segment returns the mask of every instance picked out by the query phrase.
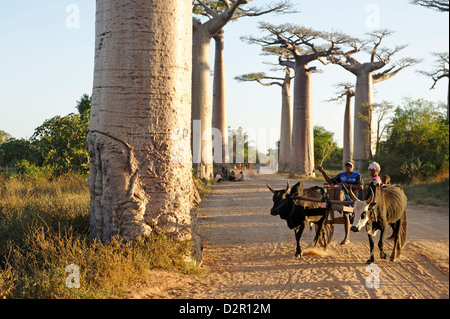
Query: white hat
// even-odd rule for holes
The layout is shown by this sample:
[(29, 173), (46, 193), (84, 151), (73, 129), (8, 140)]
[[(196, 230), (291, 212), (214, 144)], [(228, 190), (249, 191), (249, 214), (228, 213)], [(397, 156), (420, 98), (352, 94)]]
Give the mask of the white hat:
[(369, 165), (368, 170), (374, 169), (375, 171), (380, 172), (381, 168), (379, 164), (376, 162), (371, 162)]

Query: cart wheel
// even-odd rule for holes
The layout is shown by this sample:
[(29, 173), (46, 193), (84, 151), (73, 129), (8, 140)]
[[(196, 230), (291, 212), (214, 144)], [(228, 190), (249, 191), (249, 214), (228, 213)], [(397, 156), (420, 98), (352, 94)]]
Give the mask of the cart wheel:
[(324, 226), (324, 230), (320, 236), (319, 235), (318, 242), (319, 246), (326, 248), (327, 248), (327, 246), (332, 240), (334, 233), (334, 224), (331, 220), (327, 220)]

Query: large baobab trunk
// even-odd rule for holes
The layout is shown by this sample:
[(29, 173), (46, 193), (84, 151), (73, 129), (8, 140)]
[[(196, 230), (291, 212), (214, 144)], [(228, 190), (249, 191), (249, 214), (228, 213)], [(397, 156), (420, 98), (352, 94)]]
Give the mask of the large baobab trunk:
[(195, 18), (194, 21), (193, 45), (192, 54), (192, 121), (200, 121), (200, 125), (193, 127), (192, 143), (193, 151), (193, 161), (197, 176), (204, 178), (212, 178), (213, 171), (211, 117), (212, 119), (211, 110), (210, 57), (210, 46), (211, 36), (207, 28), (201, 26)]
[(184, 1), (145, 0), (127, 1), (116, 1), (98, 0), (96, 18), (96, 45), (91, 117), (87, 140), (90, 158), (90, 173), (88, 181), (91, 199), (91, 237), (107, 241), (116, 235), (127, 240), (145, 236), (154, 231), (162, 231), (179, 240), (194, 240), (196, 255), (200, 258), (200, 242), (196, 228), (196, 221), (191, 209), (199, 199), (193, 184), (191, 172), (192, 163), (190, 155), (190, 122), (192, 25), (191, 4)]
[(281, 117), (280, 140), (279, 163), (279, 172), (288, 171), (290, 168), (291, 157), (292, 135), (292, 116), (291, 105), (290, 84), (291, 80), (289, 67), (285, 69), (285, 78), (282, 87), (282, 104)]
[(372, 72), (363, 70), (357, 74), (355, 90), (355, 103), (354, 126), (354, 154), (355, 168), (358, 170), (362, 170), (366, 162), (369, 157), (375, 155), (376, 141), (376, 127), (374, 124), (374, 117), (372, 116), (373, 98), (373, 83)]
[(294, 174), (310, 176), (315, 176), (314, 169), (314, 146), (313, 141), (312, 104), (312, 75), (306, 64), (296, 61), (295, 69), (294, 90), (293, 126), (292, 135), (291, 170), (291, 174)]
[(353, 95), (349, 91), (346, 95), (346, 103), (344, 117), (344, 121), (343, 144), (343, 165), (348, 162), (353, 160), (353, 148), (354, 142), (353, 144), (354, 139), (353, 132), (353, 114), (351, 104), (351, 99)]
[[(213, 103), (212, 126), (220, 131), (221, 135), (221, 150), (214, 150), (216, 152), (221, 151), (220, 162), (223, 164), (228, 163), (228, 133), (227, 114), (226, 95), (225, 97), (226, 89), (225, 72), (224, 49), (224, 32), (222, 28), (214, 37), (215, 43), (215, 56), (214, 71), (213, 94)], [(215, 152), (214, 159), (219, 159)], [(220, 137), (215, 134), (214, 139)], [(213, 144), (218, 145), (215, 140)]]

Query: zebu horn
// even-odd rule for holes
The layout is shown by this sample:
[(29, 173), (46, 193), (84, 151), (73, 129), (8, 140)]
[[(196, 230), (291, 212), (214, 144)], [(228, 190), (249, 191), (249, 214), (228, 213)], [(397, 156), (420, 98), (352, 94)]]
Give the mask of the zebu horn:
[(274, 193), (275, 193), (275, 190), (270, 187), (270, 186), (266, 184), (266, 185), (271, 192)]
[(285, 190), (286, 192), (289, 191), (290, 186), (289, 181), (287, 181), (287, 185)]
[(352, 200), (357, 201), (358, 199), (355, 195), (352, 190), (352, 187), (350, 187), (349, 190), (349, 194)]
[(370, 191), (370, 196), (368, 200), (366, 202), (367, 205), (370, 205), (374, 199), (374, 193), (371, 187), (369, 187)]

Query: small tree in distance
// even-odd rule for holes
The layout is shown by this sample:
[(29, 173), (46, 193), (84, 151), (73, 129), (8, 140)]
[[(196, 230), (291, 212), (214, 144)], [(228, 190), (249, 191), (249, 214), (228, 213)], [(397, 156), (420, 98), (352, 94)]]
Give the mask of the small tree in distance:
[(78, 111), (82, 119), (86, 118), (85, 117), (89, 118), (89, 114), (85, 112), (90, 111), (92, 99), (88, 94), (83, 94), (79, 101), (78, 99), (76, 102), (77, 103), (76, 108)]

